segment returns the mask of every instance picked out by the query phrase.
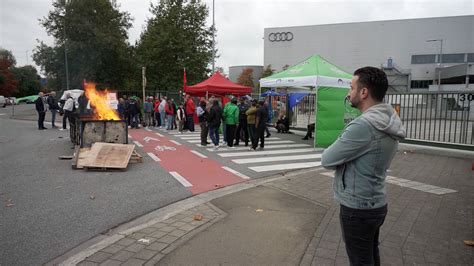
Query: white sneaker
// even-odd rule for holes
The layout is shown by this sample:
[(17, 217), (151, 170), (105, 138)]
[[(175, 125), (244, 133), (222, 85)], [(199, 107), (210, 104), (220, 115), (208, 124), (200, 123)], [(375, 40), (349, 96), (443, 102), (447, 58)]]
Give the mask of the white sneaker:
[(61, 131), (62, 131), (66, 130), (63, 128), (58, 129)]
[(218, 150), (219, 149), (219, 145), (214, 145), (214, 150)]

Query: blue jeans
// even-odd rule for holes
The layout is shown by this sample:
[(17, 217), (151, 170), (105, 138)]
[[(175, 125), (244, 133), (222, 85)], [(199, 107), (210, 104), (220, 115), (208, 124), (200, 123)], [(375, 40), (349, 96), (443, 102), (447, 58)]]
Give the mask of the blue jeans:
[(171, 130), (173, 125), (173, 115), (166, 115), (167, 117), (167, 130)]
[(379, 232), (387, 213), (387, 205), (376, 209), (354, 209), (341, 205), (340, 208), (340, 219), (342, 234), (346, 249), (351, 265), (380, 265), (380, 258), (378, 246), (379, 244)]
[(134, 128), (138, 128), (139, 122), (139, 114), (133, 114), (135, 115), (131, 115), (131, 127)]
[(219, 126), (215, 127), (209, 127), (209, 133), (212, 143), (217, 146), (219, 143)]
[(51, 119), (52, 126), (53, 128), (57, 127), (55, 125), (55, 120), (57, 111), (58, 110), (54, 109), (49, 110), (51, 111), (51, 116), (52, 114)]
[(163, 127), (164, 129), (165, 125), (166, 117), (166, 113), (163, 111), (161, 112), (160, 113), (161, 127)]
[(248, 127), (249, 137), (252, 145), (252, 147), (255, 140), (256, 131), (255, 124), (248, 124)]

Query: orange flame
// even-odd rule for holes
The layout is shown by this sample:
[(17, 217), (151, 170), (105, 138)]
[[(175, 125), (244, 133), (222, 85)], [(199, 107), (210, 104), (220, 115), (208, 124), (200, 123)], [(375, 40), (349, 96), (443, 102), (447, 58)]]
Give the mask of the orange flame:
[(94, 115), (94, 119), (99, 120), (121, 120), (116, 110), (113, 109), (109, 104), (109, 95), (107, 89), (103, 91), (97, 91), (95, 83), (85, 83), (85, 94), (89, 101), (91, 105), (95, 110)]

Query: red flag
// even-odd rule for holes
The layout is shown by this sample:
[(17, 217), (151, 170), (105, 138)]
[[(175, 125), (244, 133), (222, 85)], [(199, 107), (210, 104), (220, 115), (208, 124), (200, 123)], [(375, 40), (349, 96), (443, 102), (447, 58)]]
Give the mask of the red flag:
[(184, 67), (184, 71), (183, 84), (183, 92), (186, 92), (187, 88), (187, 79), (186, 74), (186, 70)]

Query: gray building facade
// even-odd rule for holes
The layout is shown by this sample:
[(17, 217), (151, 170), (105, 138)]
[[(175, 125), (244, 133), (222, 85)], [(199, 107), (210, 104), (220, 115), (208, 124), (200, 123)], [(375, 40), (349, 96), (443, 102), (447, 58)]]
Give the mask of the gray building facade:
[[(442, 84), (453, 84), (461, 82), (467, 82), (466, 88), (474, 87), (474, 79), (469, 72), (456, 71), (451, 67), (462, 64), (468, 66), (474, 63), (474, 15), (466, 16), (427, 18), (383, 21), (288, 27), (268, 28), (264, 29), (264, 66), (270, 65), (277, 71), (281, 71), (283, 66), (297, 64), (313, 54), (318, 54), (352, 74), (357, 68), (368, 65), (383, 68), (389, 77), (391, 89), (395, 91), (405, 91), (409, 89), (428, 89), (430, 85), (437, 84), (438, 77), (442, 77)], [(443, 72), (443, 68), (450, 68), (449, 75)], [(439, 69), (442, 74), (438, 75)]]

